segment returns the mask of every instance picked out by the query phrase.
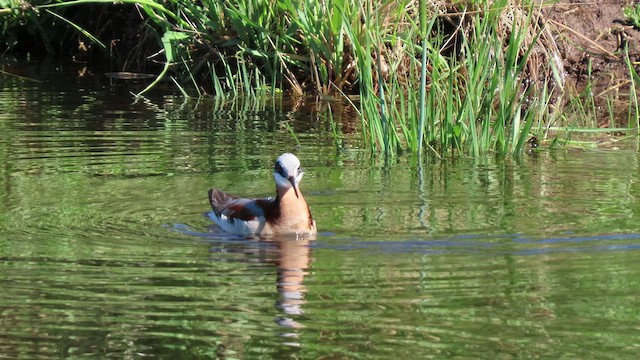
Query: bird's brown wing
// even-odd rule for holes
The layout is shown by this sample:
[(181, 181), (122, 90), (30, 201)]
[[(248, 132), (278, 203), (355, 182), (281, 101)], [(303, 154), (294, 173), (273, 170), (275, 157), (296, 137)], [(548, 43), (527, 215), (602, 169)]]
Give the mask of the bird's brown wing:
[(216, 189), (209, 189), (209, 198), (211, 206), (217, 217), (223, 215), (231, 221), (238, 219), (248, 221), (255, 219), (258, 216), (263, 216), (264, 212), (262, 208), (256, 204), (256, 200), (253, 199), (241, 198)]

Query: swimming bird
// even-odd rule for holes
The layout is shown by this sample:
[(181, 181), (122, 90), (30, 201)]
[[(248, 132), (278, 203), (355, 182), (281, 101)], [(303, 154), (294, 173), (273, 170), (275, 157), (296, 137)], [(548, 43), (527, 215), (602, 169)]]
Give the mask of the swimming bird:
[(285, 234), (310, 235), (317, 233), (316, 226), (307, 203), (300, 190), (299, 185), (304, 173), (301, 169), (299, 159), (291, 153), (284, 153), (276, 160), (273, 174), (276, 185), (276, 198), (255, 199), (241, 198), (216, 189), (210, 189), (208, 193), (211, 206), (213, 210), (210, 214), (210, 218), (221, 228), (228, 233), (245, 236), (269, 236)]

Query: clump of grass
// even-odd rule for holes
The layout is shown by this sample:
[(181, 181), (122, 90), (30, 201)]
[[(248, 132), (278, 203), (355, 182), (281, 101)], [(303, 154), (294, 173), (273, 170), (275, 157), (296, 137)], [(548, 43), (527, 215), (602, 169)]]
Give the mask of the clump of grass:
[(640, 4), (636, 3), (636, 4), (629, 6), (624, 7), (623, 10), (623, 14), (626, 20), (637, 29), (640, 29)]
[[(535, 86), (528, 85), (534, 75), (529, 69), (540, 33), (537, 29), (534, 8), (525, 9), (506, 0), (480, 2), (462, 7), (454, 14), (447, 17), (437, 17), (438, 9), (432, 8), (431, 21), (411, 24), (410, 15), (395, 23), (407, 22), (410, 26), (397, 27), (388, 33), (372, 32), (373, 43), (384, 44), (380, 56), (386, 59), (390, 69), (384, 80), (361, 87), (361, 94), (370, 94), (362, 99), (362, 112), (369, 125), (372, 144), (379, 144), (385, 152), (409, 151), (422, 152), (424, 146), (437, 155), (452, 151), (474, 155), (491, 151), (507, 154), (521, 152), (528, 137), (543, 131), (551, 95), (542, 84)], [(375, 85), (385, 90), (376, 95), (366, 89)], [(382, 69), (378, 69), (377, 80), (385, 76)], [(368, 29), (379, 29), (373, 22)], [(381, 15), (391, 17), (398, 14)]]

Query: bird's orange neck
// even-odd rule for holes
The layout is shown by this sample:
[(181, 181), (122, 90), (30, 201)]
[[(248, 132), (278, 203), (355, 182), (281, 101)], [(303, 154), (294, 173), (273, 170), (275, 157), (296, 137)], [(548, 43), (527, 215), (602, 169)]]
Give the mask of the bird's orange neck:
[(276, 202), (280, 213), (279, 220), (284, 223), (306, 221), (311, 218), (310, 210), (306, 201), (299, 188), (298, 191), (298, 196), (296, 196), (294, 189), (290, 187), (285, 189), (281, 188), (277, 188), (277, 195)]

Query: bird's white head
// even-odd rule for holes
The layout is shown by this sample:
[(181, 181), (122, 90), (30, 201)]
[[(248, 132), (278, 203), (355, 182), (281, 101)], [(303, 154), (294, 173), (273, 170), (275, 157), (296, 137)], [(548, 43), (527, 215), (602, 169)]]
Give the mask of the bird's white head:
[(290, 153), (284, 153), (276, 160), (273, 175), (278, 189), (286, 189), (293, 187), (296, 197), (299, 197), (299, 193), (298, 186), (304, 174), (301, 168), (299, 159), (294, 155)]

